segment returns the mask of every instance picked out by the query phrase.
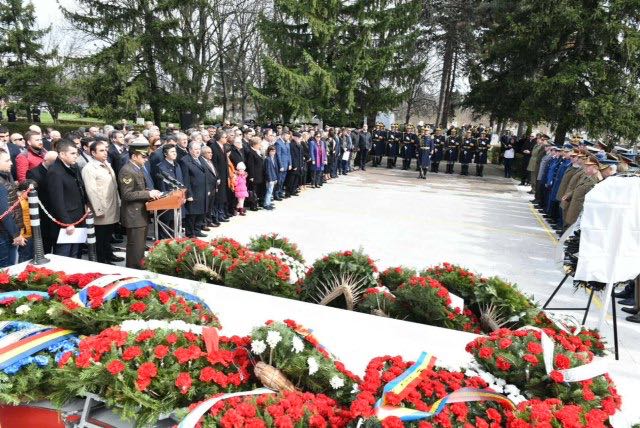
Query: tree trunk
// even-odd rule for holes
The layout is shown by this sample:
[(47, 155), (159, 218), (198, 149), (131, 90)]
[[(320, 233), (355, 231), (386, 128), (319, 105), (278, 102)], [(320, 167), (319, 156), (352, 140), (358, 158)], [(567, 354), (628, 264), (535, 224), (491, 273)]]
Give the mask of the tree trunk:
[[(159, 100), (159, 93), (158, 78), (156, 68), (156, 63), (153, 52), (153, 41), (156, 40), (156, 35), (152, 35), (146, 38), (142, 48), (148, 76), (149, 102), (153, 114), (154, 122), (157, 126), (161, 126), (161, 108)], [(143, 2), (145, 27), (144, 32), (149, 33), (153, 27), (154, 23), (154, 17), (147, 2)]]
[(443, 60), (443, 67), (441, 79), (440, 89), (438, 101), (438, 108), (436, 120), (436, 127), (440, 123), (443, 111), (444, 100), (446, 91), (448, 84), (451, 67), (452, 52), (450, 39), (447, 39), (445, 47), (445, 52)]
[(559, 122), (555, 131), (555, 136), (554, 143), (556, 146), (560, 146), (564, 144), (565, 140), (566, 133), (570, 130), (568, 121), (566, 118), (562, 118)]
[(454, 59), (452, 62), (453, 66), (449, 74), (449, 80), (447, 88), (445, 95), (445, 99), (443, 107), (442, 126), (444, 128), (446, 127), (449, 120), (449, 115), (453, 115), (452, 109), (453, 101), (452, 103), (453, 90), (455, 86), (455, 76), (457, 68), (457, 53), (455, 53)]
[(517, 135), (518, 138), (522, 137), (524, 132), (525, 132), (526, 126), (526, 122), (522, 121), (521, 120), (518, 124)]
[(219, 57), (219, 68), (220, 80), (222, 95), (222, 106), (223, 110), (222, 115), (222, 123), (227, 119), (227, 105), (228, 101), (226, 84), (225, 73), (224, 61), (223, 59), (224, 55), (222, 54), (224, 41), (222, 31), (224, 26), (221, 24), (218, 30), (218, 48), (220, 51), (218, 55)]
[(408, 124), (410, 121), (412, 109), (413, 99), (411, 98), (410, 97), (407, 101), (406, 111), (405, 118), (405, 124)]

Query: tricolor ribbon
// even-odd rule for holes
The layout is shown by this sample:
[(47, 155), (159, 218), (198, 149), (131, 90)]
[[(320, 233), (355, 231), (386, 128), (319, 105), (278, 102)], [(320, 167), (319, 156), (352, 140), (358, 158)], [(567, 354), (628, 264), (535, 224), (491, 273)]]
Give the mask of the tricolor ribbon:
[(317, 343), (319, 348), (324, 351), (331, 355), (333, 355), (329, 351), (318, 339), (313, 333), (313, 330), (297, 323), (296, 326), (293, 330), (298, 334), (304, 339), (313, 342)]
[(401, 375), (390, 382), (384, 387), (382, 396), (375, 404), (376, 417), (380, 420), (393, 416), (401, 419), (402, 421), (407, 422), (430, 418), (439, 414), (447, 404), (460, 402), (481, 401), (495, 401), (500, 402), (512, 408), (515, 408), (514, 404), (505, 396), (486, 389), (462, 388), (451, 393), (433, 403), (428, 411), (421, 411), (404, 407), (395, 407), (386, 405), (386, 395), (391, 392), (397, 395), (402, 399), (408, 391), (407, 387), (419, 380), (421, 374), (424, 370), (431, 369), (435, 365), (436, 357), (423, 352), (415, 363)]
[(49, 297), (48, 292), (21, 290), (16, 291), (12, 291), (8, 292), (0, 293), (0, 301), (7, 299), (13, 298), (18, 299), (35, 295), (39, 296), (48, 301)]
[(89, 301), (88, 292), (90, 287), (99, 287), (105, 290), (103, 298), (105, 302), (111, 300), (116, 296), (119, 289), (126, 289), (130, 291), (135, 291), (142, 288), (149, 287), (159, 291), (173, 291), (190, 301), (198, 303), (210, 310), (209, 306), (199, 298), (189, 293), (176, 289), (162, 285), (156, 284), (150, 281), (132, 277), (126, 277), (116, 274), (114, 275), (106, 275), (95, 280), (90, 283), (72, 297), (71, 300), (82, 307), (89, 307)]
[(276, 392), (268, 388), (259, 388), (254, 390), (234, 393), (229, 393), (217, 396), (204, 401), (199, 404), (182, 420), (178, 426), (178, 428), (194, 428), (204, 414), (217, 403), (223, 400), (235, 397), (269, 394), (275, 393)]
[(30, 356), (54, 344), (66, 339), (74, 333), (70, 330), (55, 328), (49, 328), (46, 330), (22, 339), (9, 345), (0, 348), (0, 371), (20, 360)]
[(24, 328), (14, 331), (0, 338), (0, 349), (10, 345), (19, 341), (26, 337), (51, 328), (51, 327), (40, 325), (34, 324)]

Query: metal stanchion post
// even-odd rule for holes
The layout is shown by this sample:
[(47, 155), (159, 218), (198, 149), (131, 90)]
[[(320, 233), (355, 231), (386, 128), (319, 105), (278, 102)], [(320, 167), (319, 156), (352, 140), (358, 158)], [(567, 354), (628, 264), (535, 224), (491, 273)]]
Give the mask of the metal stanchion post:
[(89, 260), (95, 262), (97, 261), (96, 248), (96, 241), (94, 223), (94, 217), (93, 213), (90, 209), (86, 219), (87, 230), (87, 234), (88, 256)]
[(44, 253), (44, 249), (42, 239), (42, 235), (40, 227), (39, 209), (38, 200), (38, 195), (36, 190), (32, 190), (29, 194), (28, 200), (29, 202), (29, 210), (31, 221), (32, 232), (34, 248), (34, 257), (31, 263), (35, 265), (40, 265), (48, 263), (49, 259), (45, 258)]

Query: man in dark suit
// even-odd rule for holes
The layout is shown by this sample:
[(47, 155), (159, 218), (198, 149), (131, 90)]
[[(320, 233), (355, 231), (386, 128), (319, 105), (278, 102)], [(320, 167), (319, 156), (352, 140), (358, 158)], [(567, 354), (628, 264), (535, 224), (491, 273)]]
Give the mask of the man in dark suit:
[(126, 164), (129, 160), (129, 154), (126, 147), (124, 139), (124, 134), (120, 131), (116, 130), (111, 133), (110, 138), (111, 145), (110, 143), (108, 150), (108, 161), (114, 171), (117, 176), (121, 167)]
[(253, 137), (250, 142), (250, 150), (246, 156), (246, 162), (248, 178), (248, 189), (251, 195), (253, 191), (253, 196), (249, 201), (250, 208), (253, 212), (258, 210), (258, 206), (264, 198), (265, 188), (265, 182), (264, 159), (260, 153), (261, 141), (259, 137)]
[(202, 155), (200, 159), (201, 162), (205, 167), (207, 183), (210, 183), (209, 186), (210, 191), (207, 200), (207, 204), (205, 218), (206, 227), (217, 227), (221, 224), (215, 219), (214, 206), (216, 190), (219, 184), (217, 175), (217, 171), (213, 162), (213, 150), (208, 146), (203, 146), (202, 151)]
[[(49, 205), (48, 198), (49, 193), (46, 186), (47, 182), (47, 174), (48, 170), (58, 157), (58, 153), (55, 151), (49, 151), (45, 156), (43, 163), (39, 166), (27, 172), (26, 176), (28, 180), (33, 180), (37, 185), (36, 189), (38, 193), (38, 196), (43, 205), (47, 206)], [(41, 226), (41, 230), (44, 252), (46, 254), (52, 253), (57, 236), (52, 236), (52, 231), (54, 225), (46, 214), (39, 207)]]
[(121, 222), (126, 230), (127, 237), (126, 252), (126, 267), (139, 269), (141, 261), (144, 257), (146, 235), (149, 218), (145, 205), (148, 200), (161, 197), (161, 192), (149, 187), (145, 179), (144, 166), (148, 156), (148, 143), (142, 139), (132, 141), (128, 150), (129, 161), (121, 167), (118, 176), (118, 183), (121, 199)]
[[(77, 227), (72, 225), (82, 218), (86, 211), (86, 207), (88, 202), (80, 174), (76, 164), (78, 156), (78, 150), (73, 142), (64, 140), (57, 145), (58, 157), (48, 169), (46, 181), (48, 208), (51, 215), (57, 220), (67, 225), (63, 231), (68, 235), (72, 235)], [(54, 254), (68, 257), (79, 258), (80, 244), (56, 244), (54, 248)], [(51, 229), (54, 239), (58, 238), (61, 229), (54, 225)], [(81, 223), (76, 226), (84, 225)]]
[(225, 132), (219, 129), (214, 136), (214, 140), (210, 145), (213, 155), (213, 163), (216, 169), (218, 176), (219, 184), (215, 195), (214, 204), (215, 219), (219, 222), (228, 222), (227, 210), (228, 194), (228, 165), (227, 156), (225, 152), (224, 146), (227, 142), (227, 136)]
[(302, 168), (303, 166), (303, 154), (301, 142), (301, 134), (298, 132), (293, 132), (292, 137), (292, 142), (290, 143), (291, 161), (291, 169), (287, 177), (288, 180), (287, 185), (287, 194), (297, 196), (299, 193), (299, 188)]
[(187, 237), (202, 237), (207, 236), (201, 230), (204, 226), (205, 215), (207, 212), (207, 204), (213, 183), (208, 182), (205, 167), (200, 160), (201, 150), (201, 143), (198, 141), (192, 141), (189, 145), (189, 155), (182, 158), (180, 163), (185, 181), (184, 183), (188, 190), (189, 194), (186, 205), (187, 213), (185, 221), (185, 232)]

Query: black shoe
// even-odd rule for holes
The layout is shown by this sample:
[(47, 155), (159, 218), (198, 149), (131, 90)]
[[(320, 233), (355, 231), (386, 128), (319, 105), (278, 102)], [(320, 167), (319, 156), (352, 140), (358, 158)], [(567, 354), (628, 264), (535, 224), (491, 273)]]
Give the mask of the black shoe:
[(229, 219), (227, 218), (222, 218), (218, 221), (221, 222), (229, 222)]
[(273, 207), (275, 206), (272, 205), (264, 207), (264, 209), (268, 210), (272, 210), (275, 208)]
[(123, 238), (119, 238), (114, 236), (113, 238), (112, 236), (110, 243), (115, 244), (120, 244), (124, 242), (124, 240)]
[(627, 298), (627, 299), (620, 300), (618, 303), (623, 306), (635, 306), (635, 299), (631, 298)]
[(626, 320), (630, 322), (636, 323), (640, 323), (640, 315), (632, 315), (634, 316), (630, 316), (626, 317)]
[(620, 309), (624, 312), (634, 315), (638, 314), (640, 311), (640, 309), (633, 307), (624, 307)]
[(200, 231), (199, 231), (194, 234), (195, 237), (206, 237), (207, 235), (203, 233)]
[(633, 286), (628, 283), (624, 288), (623, 290), (616, 292), (612, 293), (615, 298), (620, 298), (624, 299), (633, 298)]
[(125, 260), (125, 258), (118, 256), (112, 254), (112, 255), (109, 256), (109, 261), (112, 262), (121, 262)]
[(203, 227), (202, 226), (201, 231), (208, 231), (210, 230), (209, 227)]

